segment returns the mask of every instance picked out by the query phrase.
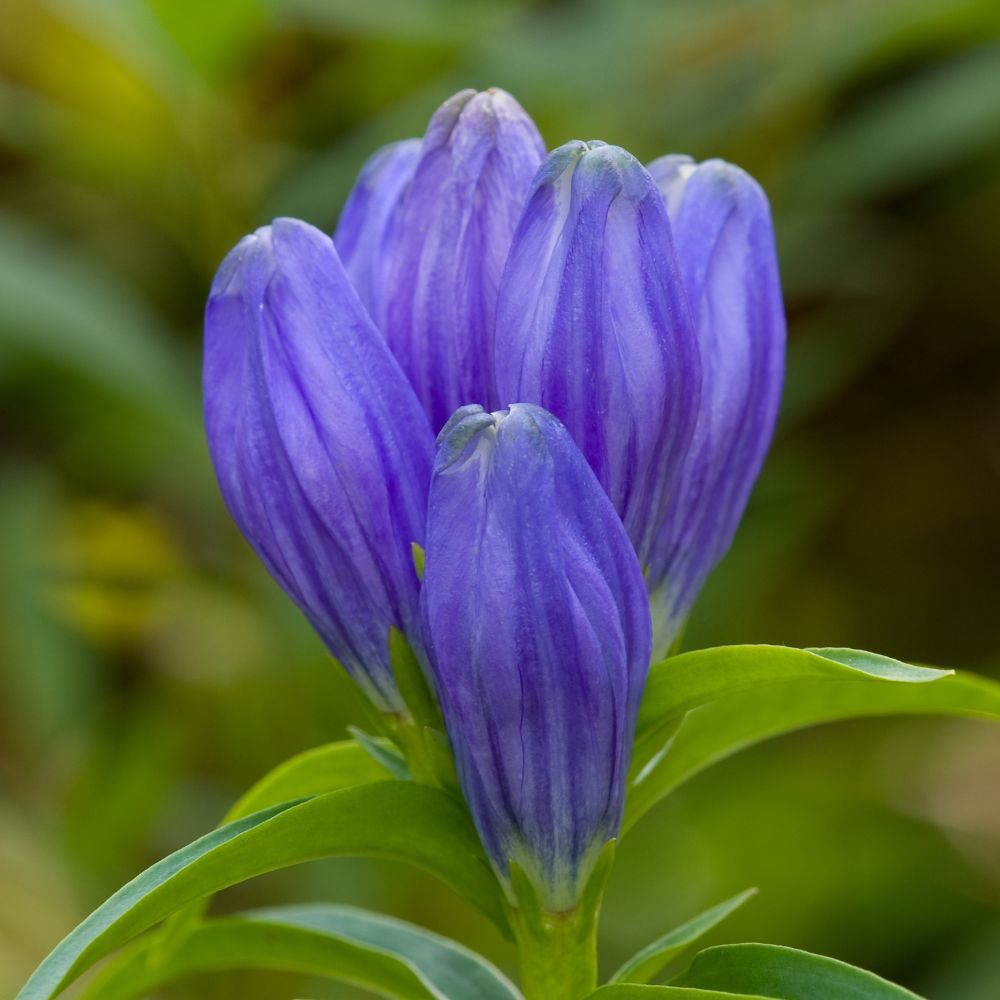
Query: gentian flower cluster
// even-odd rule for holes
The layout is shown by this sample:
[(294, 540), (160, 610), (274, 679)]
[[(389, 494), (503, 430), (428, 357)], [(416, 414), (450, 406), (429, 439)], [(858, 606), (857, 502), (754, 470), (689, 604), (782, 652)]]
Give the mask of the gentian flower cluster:
[[(548, 154), (531, 119), (509, 94), (492, 90), (456, 94), (435, 113), (423, 138), (382, 148), (363, 169), (332, 239), (304, 222), (282, 218), (241, 241), (219, 268), (206, 311), (204, 386), (209, 445), (225, 501), (247, 539), (368, 698), (386, 715), (406, 717), (389, 658), (389, 629), (403, 633), (438, 694), (464, 794), (488, 854), (503, 881), (516, 861), (551, 911), (571, 909), (601, 848), (618, 833), (634, 726), (649, 660), (673, 646), (701, 586), (732, 540), (772, 435), (783, 374), (784, 320), (768, 203), (756, 182), (731, 164), (669, 155), (645, 167), (623, 149), (598, 142), (569, 142)], [(415, 546), (426, 551), (423, 580), (414, 561)]]

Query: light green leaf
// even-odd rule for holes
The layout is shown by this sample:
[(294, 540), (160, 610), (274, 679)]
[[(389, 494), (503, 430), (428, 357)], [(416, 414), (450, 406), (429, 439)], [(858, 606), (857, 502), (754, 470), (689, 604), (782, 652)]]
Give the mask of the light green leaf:
[(353, 740), (328, 744), (300, 753), (279, 765), (254, 784), (231, 808), (223, 821), (230, 822), (276, 804), (369, 783), (391, 779), (392, 775)]
[(667, 658), (651, 667), (644, 691), (637, 729), (637, 743), (650, 740), (690, 709), (721, 696), (766, 685), (800, 679), (857, 680), (880, 679), (919, 683), (940, 679), (950, 672), (910, 665), (881, 655), (858, 650), (838, 649), (805, 649), (766, 645), (735, 645), (698, 650)]
[(220, 828), (151, 867), (111, 897), (62, 941), (37, 969), (16, 1000), (46, 1000), (57, 995), (99, 959), (187, 903), (254, 876), (296, 864), (333, 856), (364, 856), (404, 861), (428, 871), (459, 891), (503, 928), (506, 924), (498, 886), (486, 860), (466, 811), (457, 800), (440, 791), (407, 782), (388, 781), (359, 786), (268, 809)]
[(252, 968), (306, 973), (341, 980), (398, 1000), (461, 1000), (470, 996), (487, 1000), (520, 1000), (519, 992), (502, 974), (478, 955), (452, 941), (402, 921), (343, 906), (318, 904), (261, 910), (231, 918), (210, 920), (198, 925), (165, 954), (156, 937), (146, 938), (127, 948), (92, 980), (80, 1000), (131, 1000), (177, 980), (201, 973)]
[(833, 959), (781, 946), (761, 944), (740, 944), (708, 948), (696, 956), (689, 970), (674, 981), (674, 985), (717, 990), (744, 990), (777, 1000), (903, 1000), (921, 1000), (917, 995), (868, 972)]
[(638, 952), (621, 967), (609, 980), (613, 983), (647, 983), (659, 973), (666, 965), (756, 894), (757, 888), (751, 888), (707, 910), (676, 928)]
[(734, 691), (688, 712), (661, 751), (646, 763), (630, 786), (626, 809), (625, 828), (681, 783), (713, 763), (737, 751), (774, 736), (819, 723), (852, 718), (904, 714), (938, 714), (1000, 720), (1000, 684), (968, 673), (942, 677), (930, 683), (900, 683), (896, 680), (807, 677), (755, 686), (741, 682)]
[(587, 1000), (652, 1000), (768, 1000), (762, 996), (743, 993), (723, 992), (686, 987), (645, 985), (639, 984), (609, 984), (588, 995)]
[[(394, 776), (363, 746), (352, 740), (327, 744), (301, 753), (283, 762), (255, 783), (230, 809), (222, 822), (229, 823), (275, 805), (374, 782), (389, 780)], [(167, 942), (182, 935), (191, 924), (197, 921), (209, 905), (211, 895), (204, 895), (174, 912), (164, 926), (163, 935)]]

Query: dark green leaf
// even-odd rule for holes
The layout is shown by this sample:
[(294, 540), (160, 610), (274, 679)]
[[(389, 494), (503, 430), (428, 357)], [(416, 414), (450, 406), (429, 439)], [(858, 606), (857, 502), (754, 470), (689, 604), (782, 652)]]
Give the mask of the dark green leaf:
[(296, 803), (280, 805), (222, 827), (154, 865), (120, 890), (81, 924), (41, 964), (19, 995), (17, 1000), (43, 1000), (58, 994), (96, 961), (190, 901), (266, 872), (330, 856), (363, 856), (406, 861), (432, 873), (462, 893), (503, 928), (505, 920), (499, 889), (464, 808), (448, 794), (412, 783), (388, 781), (349, 788)]
[(635, 983), (649, 983), (666, 965), (756, 894), (757, 890), (753, 887), (707, 910), (676, 928), (638, 952), (630, 959), (611, 977), (610, 982)]
[(347, 907), (317, 904), (262, 910), (231, 918), (209, 920), (192, 928), (189, 934), (164, 950), (161, 940), (151, 936), (133, 944), (100, 972), (88, 986), (81, 1000), (131, 1000), (177, 980), (201, 973), (250, 968), (301, 972), (341, 980), (398, 1000), (462, 1000), (470, 996), (486, 1000), (518, 1000), (520, 993), (492, 966), (477, 955), (454, 942), (398, 920)]
[(777, 1000), (920, 1000), (916, 995), (871, 973), (832, 959), (781, 946), (761, 944), (741, 944), (709, 948), (697, 955), (690, 969), (674, 981), (675, 985), (707, 989), (748, 991)]
[(652, 1000), (767, 1000), (761, 996), (743, 993), (723, 992), (685, 987), (644, 985), (638, 984), (609, 984), (588, 995), (587, 1000)]

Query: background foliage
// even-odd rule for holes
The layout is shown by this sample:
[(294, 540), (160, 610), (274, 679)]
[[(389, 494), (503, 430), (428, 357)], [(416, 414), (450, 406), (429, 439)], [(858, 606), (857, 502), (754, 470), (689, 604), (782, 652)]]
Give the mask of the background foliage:
[[(376, 145), (419, 132), (438, 101), (464, 86), (509, 88), (534, 115), (550, 147), (575, 136), (621, 142), (646, 160), (667, 150), (732, 159), (758, 175), (773, 198), (791, 327), (789, 376), (779, 437), (735, 548), (712, 581), (689, 629), (688, 646), (744, 640), (873, 648), (904, 659), (1000, 672), (996, 627), (1000, 593), (1000, 344), (996, 314), (1000, 195), (1000, 10), (994, 0), (668, 0), (485, 0), (214, 0), (6, 0), (0, 42), (0, 906), (0, 993), (11, 993), (62, 934), (140, 868), (211, 827), (245, 786), (288, 754), (340, 736), (359, 716), (347, 684), (231, 526), (217, 494), (201, 437), (198, 389), (200, 313), (214, 267), (239, 235), (284, 213), (331, 228), (358, 167)], [(867, 722), (790, 736), (715, 768), (642, 822), (623, 847), (610, 889), (603, 942), (606, 970), (667, 927), (752, 884), (762, 891), (716, 938), (784, 942), (867, 966), (940, 1000), (983, 1000), (1000, 994), (1000, 747), (996, 731), (973, 723)], [(465, 940), (509, 966), (510, 948), (454, 894), (390, 864), (346, 861), (312, 865), (223, 894), (220, 908), (332, 898), (395, 913)], [(258, 974), (175, 987), (168, 997), (293, 996), (290, 979)], [(353, 995), (339, 986), (299, 983), (316, 1000)]]

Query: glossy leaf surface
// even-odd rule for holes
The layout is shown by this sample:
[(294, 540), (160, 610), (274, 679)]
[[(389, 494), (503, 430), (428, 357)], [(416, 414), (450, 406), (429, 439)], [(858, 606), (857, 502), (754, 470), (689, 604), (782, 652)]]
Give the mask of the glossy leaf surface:
[[(673, 663), (681, 663), (676, 690), (661, 689), (655, 696), (664, 715), (659, 719), (646, 713), (640, 763), (634, 768), (626, 809), (625, 828), (678, 785), (715, 762), (765, 739), (818, 723), (870, 716), (906, 714), (941, 714), (1000, 720), (1000, 683), (970, 674), (956, 674), (913, 667), (882, 657), (843, 650), (814, 652), (773, 647), (725, 647), (668, 659), (651, 671), (663, 683), (662, 671)], [(710, 674), (717, 666), (730, 685), (721, 696), (712, 696), (723, 678), (697, 677), (689, 669), (696, 662)], [(653, 734), (660, 729), (659, 744)], [(713, 654), (720, 654), (714, 666)]]
[(235, 917), (210, 920), (196, 927), (174, 947), (164, 950), (158, 938), (148, 937), (131, 946), (92, 980), (80, 1000), (131, 1000), (177, 980), (204, 973), (236, 969), (264, 969), (306, 973), (344, 981), (396, 1000), (458, 1000), (473, 996), (487, 1000), (518, 1000), (520, 993), (493, 966), (461, 945), (402, 921), (349, 907), (318, 904), (260, 910)]
[(683, 987), (630, 984), (607, 984), (587, 996), (586, 1000), (766, 1000), (758, 995)]
[(711, 990), (734, 990), (782, 1000), (911, 1000), (919, 1000), (917, 995), (868, 972), (833, 959), (781, 946), (761, 944), (738, 944), (706, 949), (695, 958), (690, 969), (675, 981), (676, 985)]
[(611, 978), (611, 982), (646, 984), (657, 975), (666, 965), (756, 894), (757, 889), (749, 889), (707, 910), (671, 931), (638, 952), (621, 967)]
[(287, 803), (224, 826), (152, 866), (109, 899), (64, 939), (36, 970), (17, 1000), (41, 1000), (57, 995), (99, 959), (190, 901), (260, 874), (307, 861), (334, 856), (363, 856), (405, 861), (434, 874), (466, 896), (501, 926), (505, 925), (498, 890), (467, 815), (458, 802), (442, 792), (406, 782), (378, 782), (293, 803)]

